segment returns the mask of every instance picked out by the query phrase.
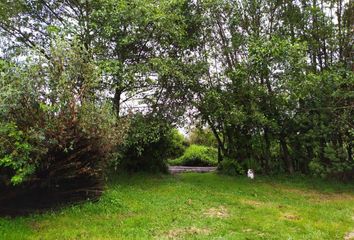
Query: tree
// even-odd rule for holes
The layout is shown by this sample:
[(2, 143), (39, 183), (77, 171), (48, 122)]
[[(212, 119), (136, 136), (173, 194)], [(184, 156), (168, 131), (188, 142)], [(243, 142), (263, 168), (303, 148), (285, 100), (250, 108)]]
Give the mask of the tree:
[[(218, 143), (220, 160), (225, 157), (234, 159), (244, 167), (252, 167), (264, 172), (285, 170), (290, 173), (297, 171), (308, 172), (310, 162), (317, 158), (328, 167), (326, 175), (331, 175), (333, 163), (329, 159), (341, 162), (339, 171), (334, 174), (341, 178), (347, 178), (352, 172), (352, 144), (347, 131), (353, 127), (346, 115), (352, 111), (348, 93), (352, 87), (351, 65), (344, 60), (342, 50), (347, 48), (348, 38), (343, 35), (344, 30), (348, 35), (349, 30), (343, 28), (343, 17), (348, 17), (344, 12), (351, 10), (351, 4), (345, 5), (340, 1), (336, 4), (313, 1), (312, 3), (290, 1), (281, 3), (276, 1), (206, 1), (198, 5), (203, 11), (199, 42), (202, 47), (195, 50), (194, 61), (204, 63), (204, 67), (194, 67), (199, 74), (189, 75), (191, 80), (184, 83), (185, 92), (194, 92), (189, 99), (191, 106), (197, 109), (201, 120), (210, 127)], [(343, 131), (329, 123), (333, 120), (344, 119), (349, 123), (340, 125), (348, 129)], [(343, 98), (332, 101), (339, 88)], [(347, 151), (333, 149), (333, 141)], [(333, 12), (337, 13), (337, 22), (330, 18)], [(310, 85), (314, 87), (311, 93), (307, 89)], [(333, 110), (340, 115), (332, 115)], [(341, 163), (347, 166), (345, 171)]]
[(122, 109), (122, 105), (132, 100), (137, 101), (142, 100), (150, 107), (152, 103), (158, 102), (160, 89), (165, 86), (164, 79), (161, 84), (157, 71), (161, 71), (155, 64), (169, 64), (170, 57), (177, 58), (180, 52), (188, 50), (191, 46), (195, 46), (194, 35), (195, 19), (193, 19), (193, 4), (188, 1), (173, 2), (169, 1), (161, 1), (156, 5), (154, 1), (142, 0), (127, 1), (103, 0), (82, 1), (70, 0), (57, 0), (53, 1), (14, 1), (9, 4), (7, 1), (0, 2), (0, 7), (3, 13), (0, 23), (0, 28), (5, 36), (14, 43), (8, 45), (12, 48), (18, 46), (22, 49), (34, 48), (39, 49), (46, 57), (50, 58), (51, 35), (58, 34), (70, 41), (74, 35), (91, 55), (95, 62), (100, 66), (103, 73), (101, 85), (112, 95), (113, 102), (117, 115), (127, 113), (126, 109)]

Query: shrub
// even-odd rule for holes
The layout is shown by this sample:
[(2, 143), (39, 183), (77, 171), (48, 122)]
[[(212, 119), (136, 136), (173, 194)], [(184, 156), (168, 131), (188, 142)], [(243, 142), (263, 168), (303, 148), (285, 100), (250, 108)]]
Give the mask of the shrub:
[[(12, 173), (8, 173), (2, 172), (2, 179), (6, 186), (12, 184), (16, 185), (24, 181), (26, 177), (34, 172), (35, 168), (35, 161), (32, 161), (31, 156), (34, 150), (34, 146), (30, 142), (32, 141), (29, 139), (31, 136), (18, 129), (17, 125), (12, 122), (8, 123), (2, 123), (0, 126), (0, 167), (5, 168), (12, 171)], [(3, 176), (12, 176), (8, 178)]]
[(321, 161), (319, 157), (314, 158), (309, 164), (309, 168), (313, 175), (318, 176), (324, 178), (335, 178), (341, 180), (351, 180), (354, 175), (354, 162), (347, 154), (347, 150), (340, 146), (335, 146), (331, 144), (327, 144), (324, 149), (324, 153), (325, 161)]
[(177, 158), (183, 155), (185, 151), (188, 146), (188, 143), (185, 138), (177, 129), (173, 128), (167, 133), (166, 137), (166, 141), (168, 141), (168, 148), (164, 149), (166, 150), (167, 157), (171, 159), (176, 158)]
[(166, 158), (180, 154), (183, 150), (182, 139), (170, 125), (153, 116), (149, 115), (136, 114), (136, 115), (132, 117), (129, 130), (127, 134), (127, 138), (119, 149), (120, 154), (115, 165), (121, 169), (133, 172), (141, 171), (154, 172), (167, 172)]
[(175, 165), (194, 166), (216, 166), (218, 162), (217, 157), (217, 149), (210, 147), (203, 146), (199, 145), (192, 145), (188, 147), (183, 155), (177, 159), (171, 160), (168, 163), (171, 165)]
[(245, 169), (236, 161), (232, 159), (228, 158), (225, 157), (220, 163), (218, 167), (218, 170), (222, 173), (227, 175), (231, 175), (233, 176), (237, 175), (241, 175), (245, 174)]
[(40, 58), (18, 66), (6, 63), (0, 64), (0, 176), (0, 211), (4, 208), (20, 211), (22, 207), (29, 208), (48, 207), (61, 202), (81, 200), (98, 197), (102, 191), (104, 167), (117, 144), (123, 140), (123, 135), (126, 124), (117, 120), (112, 111), (112, 106), (107, 102), (95, 97), (98, 92), (97, 83), (99, 77), (95, 65), (91, 63), (82, 47), (59, 42), (51, 51), (51, 59)]

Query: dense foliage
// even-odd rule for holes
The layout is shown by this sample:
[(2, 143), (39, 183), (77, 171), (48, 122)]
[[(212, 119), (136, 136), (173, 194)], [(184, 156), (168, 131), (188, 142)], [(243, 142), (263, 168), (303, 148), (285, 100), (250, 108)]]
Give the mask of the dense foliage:
[[(353, 2), (339, 1), (212, 0), (199, 1), (141, 0), (62, 0), (42, 1), (20, 0), (11, 1), (0, 0), (0, 184), (1, 188), (31, 189), (27, 186), (46, 186), (51, 190), (59, 188), (88, 192), (86, 187), (96, 189), (108, 159), (113, 166), (135, 171), (142, 170), (157, 171), (166, 170), (165, 160), (183, 153), (184, 145), (172, 130), (172, 126), (182, 124), (185, 116), (191, 116), (196, 125), (209, 130), (196, 130), (191, 136), (190, 142), (216, 147), (219, 166), (226, 171), (241, 173), (250, 168), (262, 173), (295, 172), (350, 180), (354, 175), (353, 141), (354, 89), (353, 58)], [(125, 130), (129, 131), (126, 140), (122, 143)]]
[(52, 59), (41, 58), (29, 60), (26, 64), (20, 64), (2, 62), (0, 85), (1, 92), (0, 101), (1, 108), (0, 143), (0, 171), (1, 175), (0, 184), (2, 194), (0, 200), (2, 208), (11, 208), (8, 204), (15, 207), (15, 211), (21, 211), (19, 201), (29, 207), (45, 207), (55, 202), (78, 200), (82, 200), (99, 196), (102, 190), (104, 168), (115, 146), (123, 140), (123, 134), (127, 124), (122, 121), (118, 121), (112, 111), (111, 103), (98, 99), (99, 86), (97, 82), (98, 76), (97, 70), (80, 46), (75, 44), (71, 46), (57, 39), (51, 50)]
[(217, 166), (218, 162), (217, 155), (217, 149), (214, 148), (201, 145), (190, 145), (185, 151), (183, 155), (175, 159), (169, 161), (167, 162), (171, 165), (184, 166)]
[(353, 3), (340, 1), (312, 1), (308, 2), (288, 1), (201, 1), (195, 11), (200, 20), (199, 39), (200, 48), (194, 50), (193, 57), (186, 55), (182, 61), (186, 64), (193, 60), (194, 75), (190, 74), (187, 67), (184, 73), (194, 78), (184, 82), (185, 92), (193, 92), (193, 97), (187, 102), (197, 111), (194, 115), (203, 123), (209, 126), (218, 142), (219, 160), (226, 159), (233, 161), (244, 170), (250, 167), (265, 173), (278, 172), (300, 172), (348, 179), (354, 177), (353, 142), (353, 100), (354, 78), (351, 46), (352, 46)]
[(190, 131), (188, 136), (188, 140), (190, 144), (202, 145), (210, 147), (217, 147), (218, 145), (218, 144), (213, 133), (210, 129), (207, 128), (205, 129), (197, 127), (195, 128), (194, 128)]
[(184, 153), (185, 148), (184, 137), (179, 132), (164, 121), (151, 115), (137, 114), (130, 119), (130, 127), (127, 133), (127, 137), (123, 144), (118, 147), (118, 157), (115, 163), (115, 167), (124, 170), (132, 172), (142, 171), (155, 172), (167, 172), (166, 160), (172, 158), (178, 157)]

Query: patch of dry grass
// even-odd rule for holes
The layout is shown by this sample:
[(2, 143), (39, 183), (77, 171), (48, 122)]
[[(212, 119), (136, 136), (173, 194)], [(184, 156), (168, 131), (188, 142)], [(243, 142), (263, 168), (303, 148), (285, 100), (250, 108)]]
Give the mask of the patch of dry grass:
[(230, 216), (229, 212), (227, 208), (221, 205), (215, 208), (213, 208), (207, 209), (204, 213), (205, 216), (217, 218), (226, 218)]
[(254, 200), (248, 199), (242, 199), (239, 201), (243, 204), (249, 205), (255, 207), (262, 207), (266, 206), (266, 203), (261, 201)]
[(187, 236), (208, 235), (211, 233), (210, 229), (205, 228), (189, 227), (187, 228), (178, 228), (170, 230), (161, 236), (160, 236), (156, 239), (182, 239)]
[(301, 218), (298, 214), (287, 212), (285, 213), (283, 213), (281, 217), (283, 219), (293, 221), (300, 220)]
[(354, 231), (352, 232), (347, 233), (345, 237), (344, 236), (344, 240), (353, 240), (354, 238)]

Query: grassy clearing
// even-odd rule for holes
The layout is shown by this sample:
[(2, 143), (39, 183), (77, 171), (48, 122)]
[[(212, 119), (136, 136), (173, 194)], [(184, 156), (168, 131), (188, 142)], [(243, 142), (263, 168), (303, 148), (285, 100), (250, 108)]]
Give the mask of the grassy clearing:
[(62, 239), (214, 239), (342, 239), (354, 230), (354, 185), (343, 185), (299, 178), (288, 178), (282, 177), (275, 180), (265, 177), (260, 177), (253, 181), (249, 180), (244, 177), (232, 177), (213, 174), (199, 174), (190, 173), (174, 176), (154, 176), (140, 175), (119, 177), (110, 183), (105, 194), (98, 203), (88, 203), (78, 206), (68, 207), (60, 211), (41, 215), (12, 219), (0, 218), (0, 239)]

